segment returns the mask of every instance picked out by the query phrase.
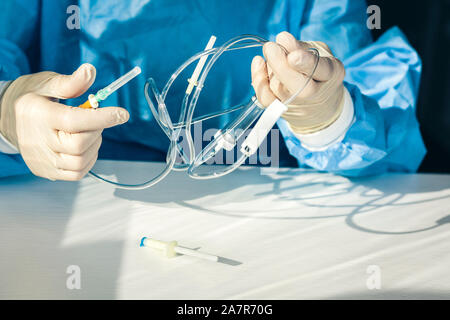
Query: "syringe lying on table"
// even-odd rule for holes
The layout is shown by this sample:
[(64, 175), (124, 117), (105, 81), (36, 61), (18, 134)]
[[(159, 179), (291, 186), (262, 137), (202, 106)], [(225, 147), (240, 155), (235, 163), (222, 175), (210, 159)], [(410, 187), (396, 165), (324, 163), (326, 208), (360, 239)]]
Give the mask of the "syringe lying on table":
[(93, 108), (98, 108), (99, 102), (104, 100), (110, 95), (121, 87), (128, 82), (141, 73), (141, 68), (137, 66), (130, 71), (121, 77), (116, 80), (106, 87), (100, 90), (95, 94), (90, 94), (87, 101), (78, 106), (86, 109)]
[(178, 245), (177, 241), (163, 241), (154, 239), (147, 237), (143, 237), (140, 243), (140, 247), (145, 247), (150, 248), (155, 250), (167, 258), (171, 258), (176, 256), (177, 254), (186, 255), (215, 262), (219, 262), (219, 257), (211, 254), (200, 252), (199, 251), (183, 247)]

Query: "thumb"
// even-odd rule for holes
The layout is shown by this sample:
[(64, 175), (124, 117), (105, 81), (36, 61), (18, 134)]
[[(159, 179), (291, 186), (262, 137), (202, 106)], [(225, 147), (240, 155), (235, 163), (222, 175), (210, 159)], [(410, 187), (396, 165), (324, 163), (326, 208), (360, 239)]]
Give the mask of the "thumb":
[(96, 70), (93, 65), (86, 63), (78, 68), (72, 75), (65, 75), (49, 72), (43, 73), (48, 79), (43, 79), (37, 93), (44, 96), (62, 99), (76, 98), (86, 92), (90, 87), (94, 81), (96, 76)]

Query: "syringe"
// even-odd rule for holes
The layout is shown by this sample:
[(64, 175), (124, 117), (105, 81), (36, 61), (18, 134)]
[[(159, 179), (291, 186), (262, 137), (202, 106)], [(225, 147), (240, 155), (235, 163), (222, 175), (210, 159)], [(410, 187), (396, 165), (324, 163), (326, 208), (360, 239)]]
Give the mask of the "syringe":
[(96, 108), (99, 106), (99, 102), (104, 100), (111, 94), (117, 90), (125, 84), (141, 73), (141, 68), (137, 66), (130, 71), (121, 77), (119, 78), (103, 89), (99, 90), (96, 94), (90, 94), (87, 101), (79, 106), (79, 107), (87, 109), (92, 108)]
[(184, 247), (178, 245), (177, 241), (163, 241), (154, 239), (147, 237), (143, 237), (140, 243), (140, 247), (146, 247), (151, 248), (157, 251), (167, 258), (171, 258), (177, 255), (177, 254), (186, 255), (215, 262), (219, 262), (219, 257), (211, 254), (201, 252), (191, 249)]

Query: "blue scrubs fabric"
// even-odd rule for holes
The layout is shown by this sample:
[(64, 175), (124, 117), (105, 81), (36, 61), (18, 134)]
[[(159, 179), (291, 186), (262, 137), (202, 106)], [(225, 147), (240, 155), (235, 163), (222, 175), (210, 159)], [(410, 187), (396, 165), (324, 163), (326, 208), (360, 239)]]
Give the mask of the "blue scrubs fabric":
[[(420, 58), (397, 27), (389, 30), (374, 43), (366, 26), (366, 2), (357, 0), (302, 0), (250, 0), (209, 1), (153, 0), (107, 1), (81, 0), (77, 2), (64, 0), (44, 1), (6, 0), (0, 2), (0, 80), (12, 80), (24, 74), (46, 70), (70, 74), (82, 63), (89, 62), (97, 68), (97, 79), (88, 94), (104, 87), (136, 65), (142, 67), (143, 75), (138, 77), (107, 99), (107, 105), (116, 105), (129, 109), (131, 117), (128, 124), (105, 130), (103, 152), (124, 159), (124, 153), (118, 155), (119, 146), (140, 145), (140, 152), (161, 157), (167, 149), (168, 141), (154, 120), (144, 98), (143, 89), (147, 77), (153, 77), (160, 89), (180, 64), (203, 48), (212, 34), (217, 36), (219, 44), (239, 34), (254, 34), (273, 40), (278, 32), (288, 31), (301, 40), (322, 41), (327, 43), (335, 55), (344, 62), (346, 69), (345, 84), (353, 99), (356, 119), (342, 142), (334, 144), (324, 151), (310, 151), (302, 147), (297, 138), (288, 130), (283, 119), (278, 123), (289, 151), (298, 161), (299, 165), (351, 176), (374, 174), (390, 171), (412, 172), (417, 169), (426, 152), (415, 115), (415, 104), (418, 91), (421, 69)], [(251, 53), (231, 54), (215, 67), (208, 78), (194, 116), (205, 114), (235, 105), (252, 95), (250, 72)], [(28, 171), (20, 156), (0, 154), (0, 177)], [(186, 86), (186, 81), (177, 81), (167, 97), (168, 111), (176, 115)], [(210, 127), (219, 128), (230, 119), (225, 117), (211, 121)], [(86, 95), (65, 101), (69, 105), (77, 105), (86, 99)], [(81, 28), (69, 28), (78, 16)], [(79, 10), (72, 11), (74, 3)]]

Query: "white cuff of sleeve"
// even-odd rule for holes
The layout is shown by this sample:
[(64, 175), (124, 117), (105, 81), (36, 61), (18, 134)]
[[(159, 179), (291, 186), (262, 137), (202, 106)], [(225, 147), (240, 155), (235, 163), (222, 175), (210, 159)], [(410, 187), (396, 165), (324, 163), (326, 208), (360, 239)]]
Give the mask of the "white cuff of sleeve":
[(292, 133), (299, 139), (303, 147), (311, 151), (322, 151), (334, 144), (340, 142), (344, 139), (346, 133), (352, 124), (354, 119), (354, 105), (350, 94), (344, 86), (344, 105), (341, 114), (335, 122), (322, 130), (308, 134), (300, 134), (293, 132), (293, 131), (288, 122), (287, 124)]
[[(11, 144), (1, 133), (0, 135), (0, 152), (2, 153), (11, 154), (15, 154), (19, 153), (19, 152), (16, 147)], [(0, 81), (0, 102), (4, 92), (8, 86), (10, 82), (11, 81)]]
[(17, 148), (13, 145), (1, 134), (0, 135), (0, 153), (11, 154), (18, 154), (19, 152)]

